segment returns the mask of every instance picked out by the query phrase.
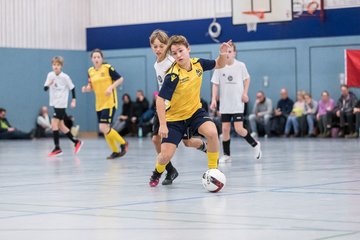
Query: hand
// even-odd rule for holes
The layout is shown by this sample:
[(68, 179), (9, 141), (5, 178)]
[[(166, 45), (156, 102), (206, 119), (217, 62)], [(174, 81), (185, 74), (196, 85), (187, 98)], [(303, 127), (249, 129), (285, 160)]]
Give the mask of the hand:
[(280, 109), (276, 109), (275, 112), (275, 116), (281, 116), (282, 114), (282, 113)]
[(168, 136), (168, 132), (169, 132), (166, 124), (163, 125), (162, 123), (159, 128), (158, 135), (162, 138), (167, 138)]
[(76, 99), (72, 99), (71, 103), (70, 107), (71, 105), (71, 108), (75, 108), (76, 106)]
[(217, 102), (213, 100), (211, 103), (210, 108), (211, 110), (215, 111), (217, 107)]
[(112, 94), (113, 88), (112, 86), (109, 86), (105, 92), (105, 93), (106, 96), (110, 96)]
[(242, 100), (245, 104), (246, 103), (249, 101), (249, 98), (247, 94), (243, 94), (242, 96)]
[(132, 117), (131, 120), (134, 124), (135, 123), (137, 119), (136, 117)]
[(336, 116), (339, 117), (340, 117), (340, 110), (336, 111)]
[(353, 111), (353, 113), (357, 113), (360, 112), (360, 108), (354, 108)]
[(229, 40), (229, 41), (225, 43), (225, 42), (221, 44), (220, 49), (220, 55), (226, 55), (228, 51), (229, 47), (230, 49), (230, 45), (232, 42), (232, 40)]
[(89, 85), (85, 86), (83, 86), (82, 89), (83, 94), (84, 93), (92, 91), (91, 90), (91, 86)]
[(13, 127), (7, 129), (9, 133), (10, 132), (14, 132), (15, 130), (15, 128), (11, 128)]

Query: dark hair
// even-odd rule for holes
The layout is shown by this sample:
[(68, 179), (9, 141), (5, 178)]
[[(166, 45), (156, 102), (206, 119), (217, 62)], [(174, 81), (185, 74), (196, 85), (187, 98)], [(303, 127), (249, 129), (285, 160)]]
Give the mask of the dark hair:
[(125, 93), (124, 95), (123, 93), (122, 99), (124, 102), (124, 98), (127, 97), (128, 97), (129, 101), (130, 102), (131, 102), (131, 98), (129, 94)]
[(347, 89), (350, 88), (345, 84), (341, 84), (341, 87), (339, 88), (343, 88), (343, 87)]
[(92, 51), (90, 55), (92, 58), (93, 56), (94, 53), (99, 53), (100, 54), (102, 58), (104, 58), (103, 53), (100, 49), (97, 48), (93, 50)]
[(0, 113), (5, 112), (6, 112), (6, 109), (2, 108), (0, 108)]
[(137, 92), (141, 93), (144, 97), (144, 91), (142, 90), (137, 90)]

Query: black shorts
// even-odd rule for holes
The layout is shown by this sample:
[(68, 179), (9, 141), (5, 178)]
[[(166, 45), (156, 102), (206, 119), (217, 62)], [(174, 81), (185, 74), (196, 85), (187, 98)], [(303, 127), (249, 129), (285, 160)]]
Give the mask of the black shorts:
[(53, 118), (59, 119), (60, 120), (64, 120), (67, 115), (65, 110), (67, 109), (64, 108), (54, 108)]
[[(153, 119), (152, 136), (158, 135), (160, 125), (158, 116), (156, 112), (155, 111), (154, 119)], [(186, 140), (187, 140), (193, 137), (194, 134), (191, 132), (189, 128), (188, 127), (184, 134), (183, 139)]]
[(114, 115), (116, 110), (116, 108), (111, 108), (113, 109), (104, 109), (100, 111), (97, 111), (98, 124), (99, 123), (104, 123), (111, 124), (113, 120)]
[(168, 136), (168, 138), (164, 138), (162, 139), (162, 143), (174, 143), (177, 147), (183, 138), (187, 139), (191, 138), (190, 134), (197, 132), (198, 128), (204, 123), (208, 121), (212, 121), (212, 120), (208, 115), (208, 114), (205, 110), (201, 108), (196, 111), (189, 119), (181, 121), (169, 122), (167, 122), (167, 126), (169, 131)]
[(232, 119), (235, 122), (243, 122), (244, 120), (244, 114), (242, 113), (237, 113), (233, 114), (221, 114), (221, 121), (224, 122), (231, 122)]

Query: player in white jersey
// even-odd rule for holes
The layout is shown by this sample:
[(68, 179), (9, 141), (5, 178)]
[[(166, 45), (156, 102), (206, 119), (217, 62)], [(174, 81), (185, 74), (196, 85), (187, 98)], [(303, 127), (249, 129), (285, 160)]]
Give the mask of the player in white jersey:
[(216, 69), (213, 74), (211, 82), (213, 83), (212, 90), (212, 100), (210, 108), (212, 109), (216, 109), (217, 105), (216, 99), (220, 88), (220, 103), (219, 110), (221, 114), (222, 128), (222, 135), (223, 137), (222, 142), (224, 155), (219, 160), (219, 162), (227, 162), (231, 161), (230, 152), (230, 138), (231, 120), (235, 121), (234, 122), (235, 131), (247, 141), (254, 149), (256, 159), (261, 159), (261, 154), (260, 143), (250, 136), (249, 132), (243, 127), (244, 115), (244, 103), (248, 103), (248, 90), (250, 83), (250, 77), (245, 64), (235, 59), (236, 55), (236, 47), (233, 43), (229, 45), (233, 46), (228, 49), (226, 66), (221, 69)]
[[(156, 56), (156, 61), (154, 66), (156, 73), (159, 89), (160, 90), (164, 81), (165, 75), (167, 71), (175, 61), (166, 51), (167, 46), (169, 38), (165, 32), (161, 30), (155, 30), (149, 37), (151, 47), (153, 51)], [(183, 141), (184, 145), (188, 147), (192, 147), (202, 151), (206, 153), (206, 143), (198, 138), (193, 138), (191, 133), (189, 132), (184, 136)], [(160, 152), (161, 146), (161, 138), (158, 134), (159, 126), (159, 120), (155, 112), (153, 127), (153, 135), (152, 140), (154, 144), (157, 154), (161, 153)], [(168, 185), (172, 184), (173, 180), (178, 176), (178, 172), (173, 166), (171, 162), (169, 162), (166, 167), (167, 174), (166, 177), (162, 183), (164, 185)]]
[(62, 57), (54, 57), (52, 60), (52, 67), (53, 71), (47, 74), (47, 78), (44, 85), (44, 90), (47, 91), (49, 90), (49, 94), (50, 106), (54, 107), (54, 114), (51, 122), (55, 147), (52, 152), (47, 155), (50, 156), (57, 156), (62, 155), (62, 151), (60, 147), (59, 140), (59, 129), (74, 143), (75, 149), (75, 154), (79, 152), (83, 143), (83, 142), (79, 140), (74, 138), (69, 129), (65, 126), (64, 121), (65, 116), (66, 118), (66, 109), (68, 105), (68, 101), (69, 91), (73, 92), (72, 93), (72, 97), (71, 106), (73, 109), (76, 105), (75, 87), (72, 81), (68, 75), (62, 72), (62, 67), (64, 61)]

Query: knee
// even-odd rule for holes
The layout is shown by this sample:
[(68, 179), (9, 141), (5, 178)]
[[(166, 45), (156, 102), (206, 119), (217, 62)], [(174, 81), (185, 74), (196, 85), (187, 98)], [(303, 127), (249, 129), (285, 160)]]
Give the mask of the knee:
[(109, 131), (110, 130), (108, 125), (104, 124), (100, 124), (99, 127), (99, 129), (104, 135), (108, 133)]
[(152, 137), (152, 141), (154, 145), (160, 144), (161, 140), (160, 137), (159, 137), (156, 135)]
[(157, 160), (159, 164), (164, 165), (168, 163), (171, 159), (171, 154), (169, 154), (169, 153), (165, 151), (160, 151), (162, 152), (158, 155)]
[(191, 140), (187, 139), (188, 140), (183, 140), (183, 144), (187, 147), (191, 147)]
[(252, 121), (254, 121), (256, 118), (255, 114), (250, 114), (249, 116), (249, 120)]
[(266, 114), (265, 116), (264, 114), (264, 122), (267, 123), (268, 123), (271, 117), (271, 115), (270, 114)]
[(225, 132), (225, 134), (230, 132), (230, 125), (224, 125), (223, 123), (222, 130), (224, 134)]

